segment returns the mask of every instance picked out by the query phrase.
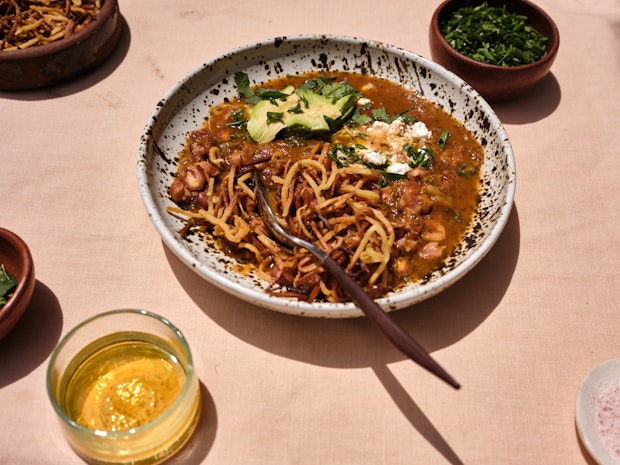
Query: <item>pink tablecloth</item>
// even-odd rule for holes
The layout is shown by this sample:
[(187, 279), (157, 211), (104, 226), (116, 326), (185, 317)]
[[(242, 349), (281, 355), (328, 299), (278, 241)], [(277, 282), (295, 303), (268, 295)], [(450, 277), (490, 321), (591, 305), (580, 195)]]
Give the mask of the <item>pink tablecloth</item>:
[(378, 464), (549, 464), (578, 465), (594, 463), (579, 441), (574, 424), (574, 404), (579, 384), (599, 362), (620, 356), (619, 286), (620, 282), (620, 190), (620, 4), (616, 1), (539, 0), (561, 30), (560, 53), (548, 78), (534, 92), (519, 100), (493, 105), (509, 133), (517, 161), (518, 183), (514, 211), (498, 243), (474, 271), (446, 292), (415, 307), (397, 312), (394, 318), (421, 341), (464, 386), (457, 392), (403, 357), (364, 319), (326, 321), (284, 315), (249, 305), (202, 281), (164, 246), (143, 208), (136, 182), (137, 149), (141, 132), (156, 103), (181, 76), (202, 62), (232, 48), (270, 37), (303, 33), (330, 33), (371, 38), (429, 56), (427, 27), (437, 1), (351, 2), (221, 2), (134, 0), (120, 2), (126, 28), (119, 48), (105, 66), (76, 81), (41, 91), (0, 94), (0, 224), (26, 239), (36, 262), (37, 283), (33, 303), (14, 331), (0, 343), (0, 464), (82, 464), (62, 437), (45, 391), (45, 374), (50, 353), (61, 336), (85, 318), (108, 309), (136, 307), (162, 314), (179, 326), (190, 341), (205, 394), (204, 416), (197, 433), (177, 463), (263, 465)]

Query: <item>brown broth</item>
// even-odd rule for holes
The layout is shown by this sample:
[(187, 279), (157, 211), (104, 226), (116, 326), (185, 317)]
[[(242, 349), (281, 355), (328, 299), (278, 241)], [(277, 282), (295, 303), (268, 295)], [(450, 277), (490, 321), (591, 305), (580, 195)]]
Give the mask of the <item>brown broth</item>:
[[(362, 187), (380, 193), (381, 202), (377, 206), (394, 227), (396, 235), (388, 268), (380, 283), (370, 285), (363, 276), (358, 280), (374, 296), (379, 296), (408, 282), (420, 280), (441, 266), (443, 262), (454, 250), (468, 228), (478, 203), (478, 187), (484, 153), (480, 144), (462, 124), (435, 104), (396, 83), (372, 76), (343, 72), (335, 72), (324, 75), (347, 81), (371, 101), (373, 109), (384, 108), (389, 115), (396, 115), (404, 112), (426, 124), (432, 135), (425, 143), (434, 152), (434, 161), (429, 169), (417, 170), (415, 175), (407, 173), (408, 179), (392, 181), (381, 187), (371, 176)], [(187, 145), (181, 153), (177, 179), (183, 180), (188, 168), (207, 161), (206, 149), (217, 146), (227, 167), (235, 165), (238, 174), (256, 169), (262, 171), (264, 178), (276, 173), (278, 168), (265, 161), (277, 153), (279, 158), (292, 161), (307, 157), (313, 144), (334, 144), (351, 138), (354, 133), (365, 129), (345, 127), (326, 142), (289, 137), (258, 145), (244, 134), (244, 129), (230, 128), (233, 111), (244, 108), (244, 100), (235, 99), (212, 107), (209, 118), (203, 127), (189, 135)], [(298, 86), (308, 79), (318, 77), (318, 72), (280, 78), (265, 83), (261, 87), (281, 89), (288, 85)], [(217, 235), (222, 248), (245, 263), (260, 265), (253, 256)], [(189, 211), (200, 210), (199, 191), (181, 199), (174, 199), (178, 204)], [(438, 229), (444, 232), (444, 237), (437, 241), (426, 239), (427, 235)], [(443, 130), (450, 134), (444, 147), (440, 144), (439, 137)], [(213, 233), (213, 226), (205, 226), (206, 231)], [(371, 114), (369, 110), (361, 109), (362, 113)], [(251, 201), (245, 208), (252, 210)], [(305, 296), (306, 289), (299, 296)]]

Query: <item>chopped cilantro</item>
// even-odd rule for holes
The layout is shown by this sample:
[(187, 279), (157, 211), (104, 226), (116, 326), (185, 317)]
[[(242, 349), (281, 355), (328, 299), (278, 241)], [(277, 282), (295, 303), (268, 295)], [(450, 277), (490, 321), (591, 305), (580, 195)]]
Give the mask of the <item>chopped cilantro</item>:
[(545, 56), (548, 39), (530, 25), (527, 16), (508, 12), (505, 6), (490, 6), (485, 2), (477, 6), (465, 6), (457, 10), (445, 21), (440, 25), (441, 33), (449, 44), (460, 53), (479, 62), (501, 66), (517, 66), (532, 63), (539, 60)]
[[(303, 109), (302, 109), (300, 104), (298, 104), (298, 105), (287, 110), (289, 112), (287, 113), (296, 114), (301, 114), (303, 113)], [(306, 103), (306, 108), (307, 106), (307, 101)]]
[(267, 121), (271, 123), (274, 122), (283, 122), (283, 113), (281, 112), (267, 112), (266, 117), (267, 115)]
[(234, 76), (235, 83), (240, 96), (245, 97), (248, 101), (248, 103), (256, 103), (259, 99), (255, 94), (253, 90), (250, 86), (249, 76), (243, 72), (237, 72)]
[(237, 128), (244, 128), (248, 122), (245, 120), (245, 116), (243, 110), (239, 109), (236, 110), (231, 113), (231, 122), (227, 123), (227, 126)]
[(405, 144), (403, 149), (410, 159), (409, 164), (412, 168), (420, 167), (429, 168), (434, 161), (434, 152), (432, 148), (428, 147), (418, 148), (413, 146), (409, 144)]
[(374, 109), (371, 111), (373, 118), (377, 121), (381, 121), (390, 124), (396, 120), (400, 118), (404, 123), (408, 123), (417, 121), (417, 118), (413, 117), (407, 113), (411, 110), (407, 109), (395, 115), (389, 115), (383, 107), (378, 109)]
[(268, 100), (275, 104), (278, 103), (275, 101), (280, 100), (285, 101), (290, 95), (279, 90), (271, 89), (258, 89), (255, 94), (263, 100)]
[(394, 181), (408, 179), (406, 175), (395, 173), (388, 172), (384, 170), (377, 170), (381, 176), (381, 178), (378, 183), (380, 187), (386, 187), (389, 183)]
[(442, 151), (445, 147), (447, 142), (447, 140), (450, 135), (450, 133), (445, 129), (443, 129), (440, 135), (438, 142), (439, 147)]
[(4, 306), (13, 293), (14, 289), (17, 285), (17, 278), (12, 274), (6, 271), (4, 264), (0, 264), (0, 307)]
[(372, 119), (369, 115), (363, 114), (359, 111), (359, 108), (356, 108), (353, 115), (351, 119), (351, 122), (353, 122), (359, 125), (366, 125), (372, 123)]

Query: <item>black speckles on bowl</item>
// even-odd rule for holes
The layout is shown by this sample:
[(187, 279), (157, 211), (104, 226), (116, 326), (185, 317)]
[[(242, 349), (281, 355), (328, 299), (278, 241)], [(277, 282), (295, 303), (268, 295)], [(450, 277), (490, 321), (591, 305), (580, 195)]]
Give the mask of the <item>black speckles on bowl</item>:
[(442, 107), (465, 125), (479, 141), (486, 141), (479, 209), (465, 239), (443, 266), (422, 282), (406, 286), (390, 293), (377, 302), (387, 310), (401, 309), (435, 295), (454, 283), (475, 266), (494, 244), (506, 223), (512, 207), (516, 178), (514, 156), (505, 130), (488, 104), (464, 81), (435, 63), (408, 51), (370, 40), (339, 36), (307, 35), (277, 38), (235, 49), (197, 67), (178, 82), (157, 105), (145, 128), (139, 148), (138, 165), (139, 188), (147, 211), (155, 227), (168, 247), (184, 262), (205, 279), (229, 293), (254, 304), (278, 311), (306, 316), (339, 318), (362, 315), (353, 303), (310, 303), (268, 295), (265, 291), (266, 283), (256, 276), (239, 273), (235, 261), (198, 235), (192, 235), (189, 240), (180, 237), (183, 221), (165, 210), (173, 204), (169, 197), (167, 187), (171, 184), (176, 168), (177, 155), (184, 145), (187, 133), (203, 125), (210, 105), (235, 96), (237, 91), (232, 77), (236, 71), (245, 71), (254, 85), (283, 75), (320, 70), (340, 70), (371, 74), (403, 84)]

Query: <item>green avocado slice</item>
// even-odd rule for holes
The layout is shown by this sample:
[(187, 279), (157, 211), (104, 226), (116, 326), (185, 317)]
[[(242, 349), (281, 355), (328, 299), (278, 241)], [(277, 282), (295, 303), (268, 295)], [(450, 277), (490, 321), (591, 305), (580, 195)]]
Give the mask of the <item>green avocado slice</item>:
[(315, 132), (323, 132), (331, 130), (343, 123), (354, 111), (355, 93), (348, 94), (334, 102), (328, 97), (316, 93), (311, 90), (302, 88), (294, 89), (290, 85), (281, 92), (290, 95), (284, 100), (280, 99), (274, 100), (261, 100), (252, 108), (247, 125), (248, 132), (251, 138), (258, 143), (273, 141), (281, 130), (285, 129), (302, 133)]
[(250, 136), (253, 140), (259, 143), (267, 142), (273, 140), (280, 131), (286, 127), (284, 117), (290, 109), (298, 106), (299, 97), (293, 93), (294, 88), (290, 86), (282, 90), (283, 93), (290, 95), (284, 100), (261, 100), (251, 110), (249, 119), (247, 123), (247, 129)]

